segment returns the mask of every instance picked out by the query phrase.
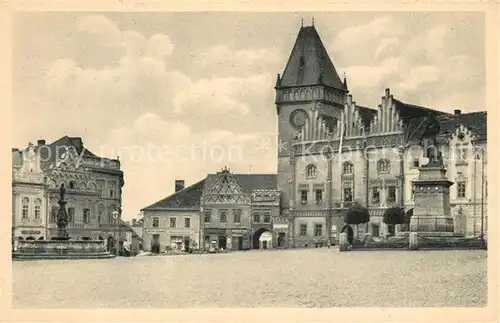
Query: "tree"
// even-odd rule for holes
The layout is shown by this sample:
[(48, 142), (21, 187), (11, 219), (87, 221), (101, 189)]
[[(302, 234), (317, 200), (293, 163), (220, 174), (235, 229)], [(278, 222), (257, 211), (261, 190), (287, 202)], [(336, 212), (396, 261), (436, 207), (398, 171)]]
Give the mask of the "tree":
[[(344, 220), (346, 224), (351, 225), (356, 225), (356, 229), (358, 229), (358, 225), (360, 224), (369, 222), (370, 218), (369, 211), (364, 207), (358, 203), (356, 203), (350, 207), (345, 214)], [(359, 230), (356, 231), (359, 232)]]
[(405, 223), (407, 219), (404, 210), (400, 207), (391, 207), (386, 210), (383, 216), (383, 222), (391, 226), (399, 224), (403, 224)]

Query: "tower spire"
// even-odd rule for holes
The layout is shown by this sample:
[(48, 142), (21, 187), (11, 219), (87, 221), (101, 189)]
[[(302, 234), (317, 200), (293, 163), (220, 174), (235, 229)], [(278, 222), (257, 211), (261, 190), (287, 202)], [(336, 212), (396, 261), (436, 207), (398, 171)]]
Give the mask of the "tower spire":
[(301, 18), (301, 27), (303, 27), (303, 18)]
[(312, 18), (312, 25), (314, 28), (314, 15)]
[(344, 83), (343, 81), (345, 89), (347, 89), (348, 88), (347, 83), (347, 76), (345, 71), (344, 74)]

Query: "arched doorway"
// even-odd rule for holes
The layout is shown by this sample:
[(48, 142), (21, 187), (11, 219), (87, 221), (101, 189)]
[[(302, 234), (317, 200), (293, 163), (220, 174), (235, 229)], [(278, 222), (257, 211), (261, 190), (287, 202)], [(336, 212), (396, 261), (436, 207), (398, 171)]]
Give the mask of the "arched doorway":
[[(260, 243), (260, 239), (261, 235), (265, 232), (269, 232), (270, 233), (268, 229), (263, 228), (259, 228), (261, 229), (256, 230), (253, 235), (252, 238), (252, 249), (259, 249), (261, 244)], [(270, 248), (270, 246), (269, 245), (266, 247)], [(266, 243), (266, 244), (270, 244), (271, 243)]]
[(260, 249), (268, 249), (272, 248), (272, 236), (271, 232), (267, 231), (265, 231), (260, 235), (259, 240)]
[(347, 239), (350, 244), (353, 244), (354, 235), (354, 231), (351, 226), (347, 225), (345, 225), (341, 231), (342, 233), (347, 232)]

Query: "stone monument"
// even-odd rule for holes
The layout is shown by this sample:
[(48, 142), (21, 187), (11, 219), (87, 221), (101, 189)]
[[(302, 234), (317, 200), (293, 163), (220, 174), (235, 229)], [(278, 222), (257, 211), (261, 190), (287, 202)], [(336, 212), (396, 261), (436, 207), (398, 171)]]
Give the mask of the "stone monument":
[(53, 240), (69, 240), (70, 238), (66, 230), (66, 229), (68, 222), (68, 218), (65, 205), (66, 205), (67, 201), (65, 199), (65, 194), (66, 190), (65, 189), (64, 184), (61, 184), (60, 189), (60, 198), (58, 202), (59, 206), (59, 210), (58, 211), (56, 220), (58, 229), (58, 235), (55, 237), (53, 237)]
[(438, 137), (440, 128), (439, 122), (434, 114), (429, 114), (426, 121), (426, 127), (420, 139), (420, 143), (424, 150), (424, 156), (429, 161), (418, 169), (420, 173), (418, 179), (413, 181), (414, 206), (413, 215), (410, 222), (410, 232), (416, 232), (422, 236), (454, 236), (454, 227), (450, 204), (450, 187), (454, 184), (447, 179), (441, 153), (439, 148)]

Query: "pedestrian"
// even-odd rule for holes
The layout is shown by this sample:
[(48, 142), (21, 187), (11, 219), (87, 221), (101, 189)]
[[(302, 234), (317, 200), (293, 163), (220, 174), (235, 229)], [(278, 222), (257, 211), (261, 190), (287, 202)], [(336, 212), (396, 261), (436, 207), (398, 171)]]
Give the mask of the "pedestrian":
[(331, 241), (329, 238), (327, 241), (327, 246), (329, 250), (331, 247)]

